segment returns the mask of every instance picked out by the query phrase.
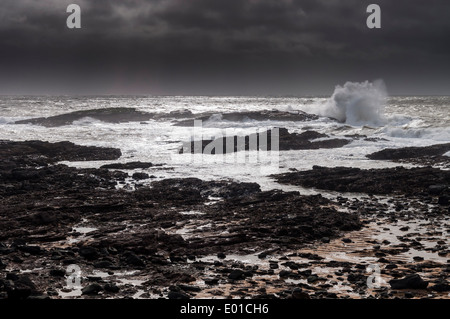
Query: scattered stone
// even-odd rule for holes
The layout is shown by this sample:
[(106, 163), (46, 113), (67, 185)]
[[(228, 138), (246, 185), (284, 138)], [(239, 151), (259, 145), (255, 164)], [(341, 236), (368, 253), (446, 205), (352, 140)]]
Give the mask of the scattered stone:
[(81, 256), (86, 259), (88, 260), (92, 260), (96, 259), (99, 255), (97, 249), (96, 249), (92, 247), (80, 247), (79, 251), (78, 251), (80, 255)]
[(40, 255), (42, 252), (41, 247), (37, 246), (31, 246), (25, 245), (23, 246), (19, 246), (18, 249), (23, 252), (28, 253), (32, 255)]
[(318, 281), (319, 279), (320, 278), (316, 275), (312, 275), (308, 277), (307, 280), (308, 283), (314, 283)]
[(226, 256), (223, 252), (219, 252), (217, 255), (218, 258), (221, 259), (225, 259), (226, 257)]
[(108, 292), (115, 293), (119, 292), (120, 290), (120, 288), (114, 283), (108, 283), (104, 286), (104, 290)]
[[(271, 146), (272, 134), (275, 134), (274, 129), (261, 133), (257, 133), (247, 136), (240, 137), (236, 136), (221, 137), (215, 140), (207, 140), (195, 141), (184, 143), (183, 147), (179, 150), (179, 154), (188, 153), (223, 154), (241, 151), (256, 150), (260, 150), (271, 151)], [(350, 139), (334, 138), (324, 139), (329, 137), (328, 135), (319, 133), (314, 131), (308, 131), (301, 133), (291, 133), (285, 128), (279, 128), (278, 147), (279, 150), (297, 150), (331, 148), (339, 148), (351, 143)], [(261, 140), (264, 135), (267, 141), (263, 147)], [(252, 145), (251, 140), (256, 140), (255, 145)], [(231, 145), (228, 141), (232, 141)], [(197, 144), (201, 147), (196, 147)]]
[(431, 290), (439, 292), (446, 292), (450, 291), (450, 285), (448, 283), (444, 282), (440, 282), (430, 287)]
[(144, 162), (136, 161), (138, 162), (119, 163), (107, 164), (100, 167), (100, 168), (107, 169), (126, 169), (130, 170), (135, 169), (146, 169), (150, 168), (154, 166), (154, 164), (149, 162)]
[(361, 192), (373, 194), (415, 194), (422, 193), (427, 190), (430, 185), (437, 182), (444, 182), (450, 180), (450, 172), (436, 168), (426, 167), (419, 167), (408, 169), (402, 167), (364, 170), (364, 169), (344, 167), (327, 167), (313, 166), (312, 170), (287, 173), (272, 175), (279, 183), (297, 185), (307, 187), (344, 192)]
[(402, 279), (393, 279), (388, 283), (391, 285), (392, 289), (423, 289), (427, 288), (428, 284), (429, 283), (425, 281), (417, 274), (412, 274), (414, 275), (409, 275), (407, 276)]
[(145, 262), (138, 256), (132, 252), (128, 252), (124, 254), (125, 262), (130, 265), (141, 267), (143, 267), (145, 266)]
[(94, 283), (87, 286), (82, 289), (82, 295), (96, 295), (103, 290), (103, 289), (101, 285), (97, 283)]
[(438, 204), (444, 206), (446, 206), (450, 204), (450, 197), (448, 196), (439, 196), (438, 200)]
[(205, 284), (208, 285), (217, 285), (219, 283), (219, 279), (217, 278), (208, 278), (204, 279)]
[(187, 294), (183, 292), (179, 291), (169, 291), (168, 296), (169, 299), (190, 299), (191, 297)]
[(239, 269), (235, 269), (233, 270), (232, 270), (228, 277), (229, 279), (234, 280), (241, 280), (245, 278), (245, 272)]
[(310, 296), (300, 288), (294, 288), (292, 292), (291, 297), (293, 299), (310, 299)]
[[(318, 119), (318, 115), (310, 114), (301, 111), (291, 112), (285, 112), (277, 110), (265, 110), (261, 111), (237, 112), (224, 113), (222, 114), (205, 114), (202, 116), (195, 119), (200, 120), (204, 122), (219, 116), (222, 120), (233, 121), (240, 121), (249, 120), (265, 121), (269, 120), (276, 121), (308, 121)], [(175, 123), (174, 126), (194, 126), (194, 118), (189, 120), (183, 120)], [(190, 114), (190, 119), (193, 114)]]
[(132, 176), (133, 179), (137, 180), (141, 180), (148, 179), (149, 177), (149, 175), (145, 173), (141, 172), (137, 172), (132, 175)]
[(178, 287), (182, 290), (188, 292), (200, 292), (202, 289), (200, 287), (191, 285), (183, 284), (178, 284)]
[(67, 272), (63, 269), (54, 269), (50, 270), (50, 275), (56, 277), (65, 277), (66, 273)]
[(8, 273), (5, 279), (9, 279), (12, 281), (6, 286), (6, 290), (8, 299), (25, 299), (32, 295), (38, 295), (42, 294), (38, 292), (35, 285), (28, 276)]

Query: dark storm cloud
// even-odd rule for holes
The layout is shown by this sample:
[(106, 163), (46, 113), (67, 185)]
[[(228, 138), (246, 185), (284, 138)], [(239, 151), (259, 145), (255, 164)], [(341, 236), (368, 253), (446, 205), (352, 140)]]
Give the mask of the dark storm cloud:
[[(2, 0), (0, 15), (1, 92), (22, 91), (33, 88), (37, 91), (74, 91), (98, 93), (182, 93), (204, 94), (227, 93), (281, 93), (302, 94), (329, 93), (335, 85), (350, 80), (359, 81), (384, 78), (390, 88), (399, 93), (449, 93), (449, 67), (450, 2), (446, 0), (420, 1), (352, 0), (150, 0)], [(82, 30), (70, 30), (66, 28), (66, 6), (71, 3), (78, 3), (82, 10)], [(378, 3), (382, 10), (382, 30), (371, 30), (366, 27), (366, 6), (371, 3)]]

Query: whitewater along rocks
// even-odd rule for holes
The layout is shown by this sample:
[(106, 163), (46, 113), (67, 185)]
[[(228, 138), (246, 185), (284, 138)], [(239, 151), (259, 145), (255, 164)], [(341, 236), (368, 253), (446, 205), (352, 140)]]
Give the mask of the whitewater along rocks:
[[(272, 134), (277, 134), (273, 139), (279, 141), (278, 151), (293, 150), (317, 149), (326, 148), (340, 148), (350, 143), (351, 139), (331, 138), (327, 135), (313, 131), (306, 131), (302, 133), (290, 133), (286, 128), (279, 128), (277, 131), (271, 130), (261, 133), (256, 133), (246, 136), (233, 136), (223, 137), (213, 140), (204, 140), (185, 143), (179, 151), (180, 154), (187, 153), (222, 154), (241, 151), (262, 150), (268, 151), (272, 150), (272, 138)], [(274, 146), (273, 150), (277, 150)], [(197, 148), (197, 145), (202, 146)]]
[(284, 184), (300, 185), (304, 187), (312, 187), (320, 189), (330, 190), (344, 192), (361, 192), (371, 194), (428, 194), (431, 186), (436, 185), (445, 185), (442, 192), (447, 193), (450, 182), (450, 171), (441, 170), (437, 168), (432, 168), (428, 167), (407, 169), (402, 167), (366, 170), (357, 168), (339, 167), (331, 168), (316, 166), (311, 170), (272, 175), (278, 182)]

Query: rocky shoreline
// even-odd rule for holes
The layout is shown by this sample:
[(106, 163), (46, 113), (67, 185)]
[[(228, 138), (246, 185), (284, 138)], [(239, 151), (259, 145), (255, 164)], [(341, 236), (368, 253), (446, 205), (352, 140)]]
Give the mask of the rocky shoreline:
[(285, 112), (276, 110), (268, 111), (258, 111), (219, 113), (206, 113), (194, 114), (188, 110), (173, 111), (168, 113), (152, 113), (140, 111), (134, 108), (118, 107), (114, 108), (106, 108), (82, 110), (46, 117), (33, 118), (15, 121), (14, 124), (28, 124), (39, 125), (47, 127), (57, 127), (74, 124), (73, 122), (86, 118), (90, 118), (110, 123), (143, 122), (151, 120), (171, 120), (175, 126), (194, 126), (194, 120), (205, 122), (212, 120), (216, 117), (220, 117), (222, 120), (239, 122), (248, 120), (263, 121), (308, 121), (318, 119), (318, 116), (299, 111), (291, 112)]
[[(71, 143), (21, 142), (1, 141), (0, 146), (0, 230), (0, 298), (20, 299), (29, 298), (253, 298), (445, 298), (448, 293), (449, 206), (443, 198), (448, 195), (448, 176), (446, 172), (429, 168), (418, 170), (397, 169), (397, 176), (386, 170), (386, 178), (374, 183), (373, 179), (383, 175), (378, 172), (362, 177), (363, 171), (351, 182), (360, 188), (352, 190), (341, 185), (349, 184), (349, 172), (339, 169), (316, 168), (309, 179), (297, 172), (277, 176), (280, 182), (304, 185), (302, 181), (316, 179), (320, 183), (308, 186), (344, 191), (368, 192), (368, 196), (326, 198), (320, 195), (305, 196), (298, 192), (262, 191), (257, 183), (240, 183), (226, 180), (206, 181), (194, 178), (154, 180), (149, 186), (139, 184), (136, 170), (152, 168), (161, 164), (135, 162), (110, 164), (97, 169), (79, 169), (59, 164), (59, 161), (101, 160), (118, 160), (121, 150), (80, 146)], [(367, 268), (374, 265), (379, 267), (382, 284), (377, 288), (368, 288), (367, 281), (371, 275)], [(71, 280), (77, 281), (70, 269), (80, 270), (80, 285), (70, 286)], [(134, 183), (133, 192), (119, 186)], [(394, 189), (388, 190), (385, 184), (396, 181)]]
[[(221, 137), (213, 140), (207, 139), (189, 142), (185, 143), (179, 151), (180, 154), (186, 153), (215, 154), (223, 154), (241, 151), (248, 151), (257, 150), (262, 151), (281, 150), (279, 151), (294, 150), (329, 149), (336, 148), (340, 148), (348, 144), (354, 139), (363, 138), (362, 136), (355, 136), (347, 138), (331, 138), (330, 136), (314, 131), (307, 131), (300, 133), (290, 133), (286, 128), (278, 128), (259, 133), (252, 134), (245, 136), (233, 136)], [(272, 147), (272, 135), (277, 135), (276, 140), (279, 142), (277, 146)]]
[(387, 149), (367, 155), (368, 158), (374, 160), (388, 160), (403, 163), (410, 163), (423, 166), (439, 166), (445, 168), (450, 168), (450, 157), (443, 154), (450, 152), (450, 143), (446, 143), (444, 144), (440, 144), (423, 147), (410, 147), (395, 149)]

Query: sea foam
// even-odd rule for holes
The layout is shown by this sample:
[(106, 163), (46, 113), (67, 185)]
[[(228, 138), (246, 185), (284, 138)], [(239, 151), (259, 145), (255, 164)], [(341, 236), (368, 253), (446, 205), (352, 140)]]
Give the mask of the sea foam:
[(369, 125), (380, 126), (386, 124), (386, 119), (384, 115), (384, 111), (387, 95), (385, 86), (382, 80), (378, 80), (373, 82), (366, 81), (361, 83), (355, 82), (346, 82), (343, 86), (337, 85), (332, 96), (322, 104), (316, 106), (316, 114), (334, 118), (343, 123), (354, 125)]

